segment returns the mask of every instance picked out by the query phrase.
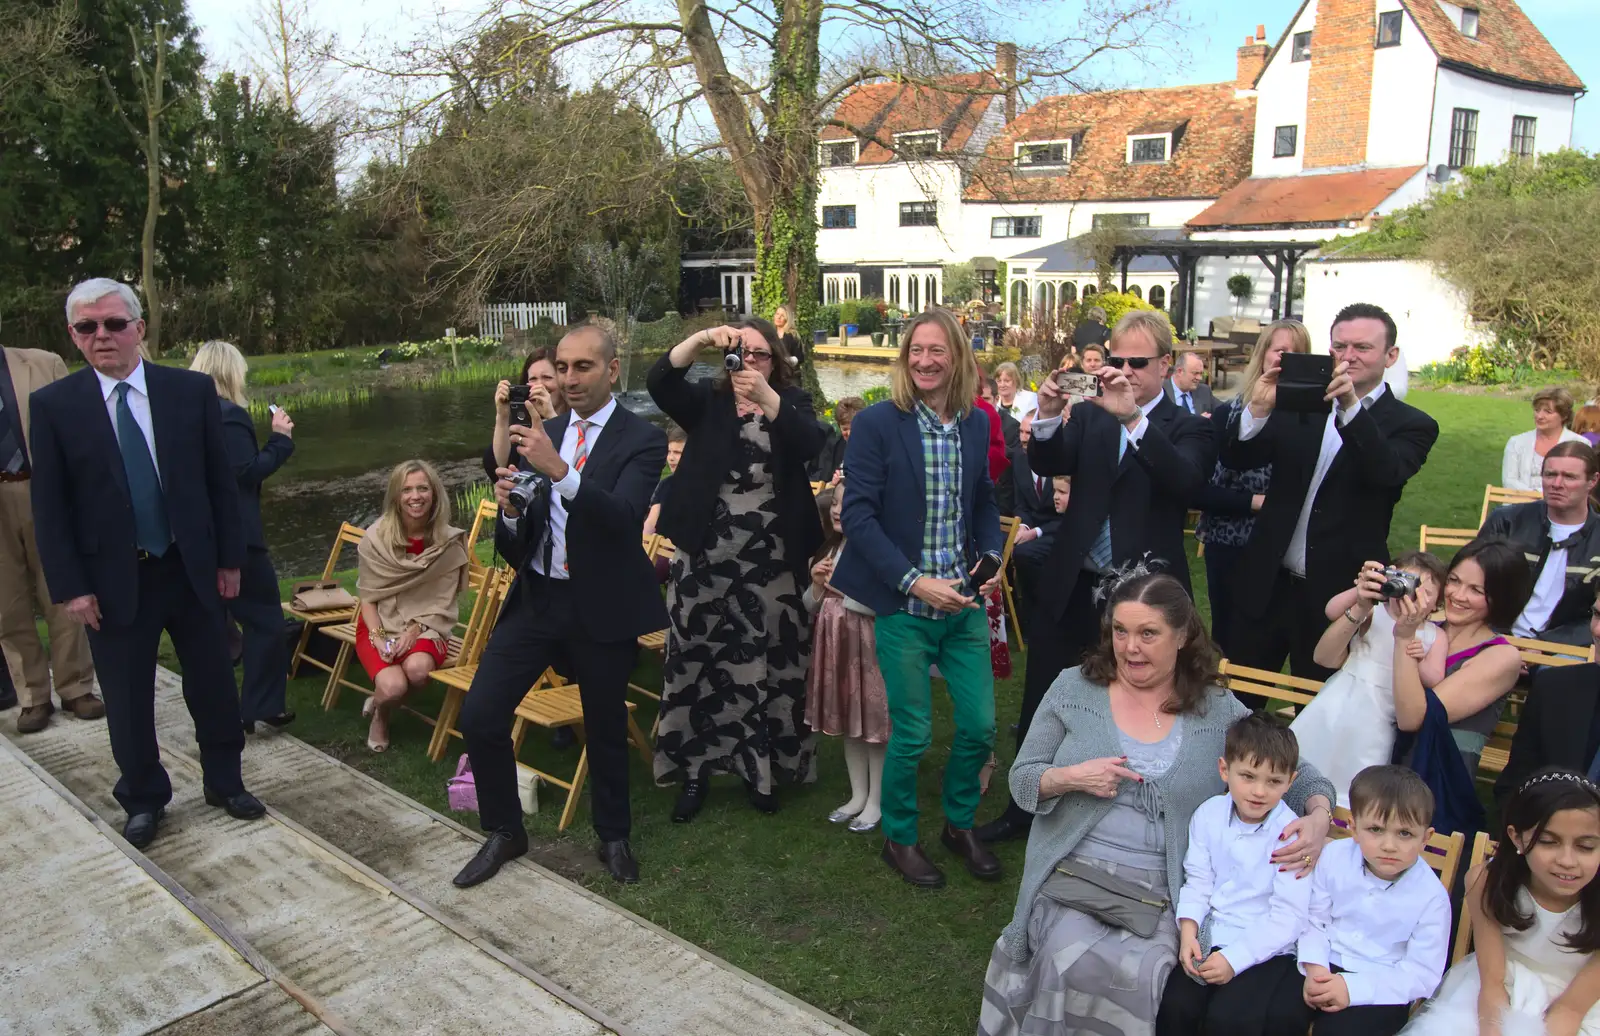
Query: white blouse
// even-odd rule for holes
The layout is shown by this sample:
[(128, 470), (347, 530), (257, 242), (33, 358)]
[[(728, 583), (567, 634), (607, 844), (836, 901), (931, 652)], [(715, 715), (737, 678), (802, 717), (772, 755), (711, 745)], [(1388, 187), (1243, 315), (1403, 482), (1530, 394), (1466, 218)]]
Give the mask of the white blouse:
[[(1501, 486), (1511, 489), (1542, 491), (1541, 471), (1542, 467), (1542, 457), (1535, 453), (1536, 429), (1510, 436), (1505, 446), (1502, 463)], [(1568, 429), (1563, 429), (1558, 442), (1576, 441), (1587, 442), (1581, 435)]]

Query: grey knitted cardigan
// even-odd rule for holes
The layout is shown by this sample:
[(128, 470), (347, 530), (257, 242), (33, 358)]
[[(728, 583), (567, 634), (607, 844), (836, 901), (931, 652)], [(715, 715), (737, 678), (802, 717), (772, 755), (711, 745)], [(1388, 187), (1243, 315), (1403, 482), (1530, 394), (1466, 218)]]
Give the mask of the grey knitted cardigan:
[[(1055, 867), (1110, 810), (1114, 801), (1075, 791), (1041, 802), (1038, 797), (1041, 775), (1050, 768), (1124, 754), (1111, 713), (1108, 688), (1084, 678), (1077, 667), (1062, 672), (1045, 694), (1009, 774), (1010, 788), (1018, 806), (1036, 815), (1028, 842), (1021, 886), (1013, 921), (1001, 934), (1002, 947), (1015, 961), (1026, 962), (1033, 952), (1027, 941), (1029, 915), (1038, 891)], [(1183, 741), (1168, 773), (1151, 782), (1163, 803), (1168, 886), (1174, 899), (1181, 886), (1190, 817), (1203, 801), (1226, 790), (1217, 770), (1227, 727), (1250, 711), (1224, 688), (1211, 687), (1196, 711), (1185, 715)], [(1284, 799), (1295, 812), (1304, 814), (1306, 799), (1320, 793), (1333, 803), (1336, 789), (1310, 764), (1302, 760), (1297, 778)]]

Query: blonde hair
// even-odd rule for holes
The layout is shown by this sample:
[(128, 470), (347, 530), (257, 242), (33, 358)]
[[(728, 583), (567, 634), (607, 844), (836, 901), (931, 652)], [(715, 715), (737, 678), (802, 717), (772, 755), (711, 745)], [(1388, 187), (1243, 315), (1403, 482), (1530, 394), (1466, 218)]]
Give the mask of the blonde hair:
[(1276, 333), (1281, 330), (1290, 332), (1292, 340), (1289, 351), (1300, 353), (1310, 353), (1312, 344), (1309, 332), (1300, 321), (1289, 319), (1282, 319), (1270, 323), (1261, 330), (1246, 367), (1238, 398), (1242, 405), (1248, 403), (1256, 383), (1263, 373), (1266, 355)]
[(908, 321), (902, 333), (898, 355), (891, 372), (891, 397), (895, 405), (904, 412), (911, 412), (918, 397), (909, 372), (909, 348), (916, 330), (927, 323), (937, 325), (945, 337), (950, 351), (949, 405), (957, 418), (964, 418), (971, 410), (978, 391), (978, 367), (969, 343), (956, 317), (947, 309), (935, 307), (918, 314)]
[(413, 459), (398, 463), (391, 471), (386, 489), (382, 514), (367, 535), (381, 532), (395, 548), (403, 550), (407, 544), (404, 519), (401, 513), (400, 499), (406, 480), (412, 475), (421, 471), (426, 477), (433, 495), (433, 509), (426, 521), (422, 539), (426, 545), (443, 542), (451, 523), (451, 503), (436, 469), (428, 461)]
[(243, 407), (249, 406), (244, 390), (248, 369), (247, 359), (233, 344), (219, 340), (210, 340), (201, 345), (194, 356), (189, 369), (210, 376), (214, 382), (219, 396)]
[(798, 326), (796, 313), (792, 305), (785, 303), (774, 309), (773, 323), (775, 327), (777, 314), (781, 312), (786, 318), (787, 329), (785, 333), (798, 336)]
[(1111, 332), (1110, 343), (1114, 344), (1120, 338), (1132, 331), (1141, 330), (1147, 333), (1157, 347), (1157, 357), (1168, 357), (1172, 354), (1173, 338), (1171, 325), (1164, 312), (1157, 310), (1141, 310), (1135, 309), (1127, 312), (1119, 319)]
[(1562, 420), (1563, 427), (1570, 428), (1573, 419), (1574, 407), (1574, 400), (1571, 394), (1566, 388), (1559, 386), (1551, 386), (1542, 389), (1535, 393), (1530, 403), (1536, 411), (1541, 403), (1549, 403), (1556, 411)]

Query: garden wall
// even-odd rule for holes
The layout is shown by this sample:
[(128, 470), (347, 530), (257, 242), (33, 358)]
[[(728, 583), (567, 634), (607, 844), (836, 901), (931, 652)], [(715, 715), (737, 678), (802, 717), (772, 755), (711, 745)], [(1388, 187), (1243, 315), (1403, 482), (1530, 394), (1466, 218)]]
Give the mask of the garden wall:
[(1328, 257), (1307, 262), (1303, 319), (1310, 331), (1316, 352), (1327, 352), (1331, 323), (1340, 309), (1356, 301), (1381, 305), (1396, 321), (1403, 362), (1413, 372), (1428, 363), (1446, 361), (1457, 347), (1493, 343), (1492, 337), (1475, 328), (1462, 293), (1435, 273), (1431, 264), (1418, 260), (1374, 259)]

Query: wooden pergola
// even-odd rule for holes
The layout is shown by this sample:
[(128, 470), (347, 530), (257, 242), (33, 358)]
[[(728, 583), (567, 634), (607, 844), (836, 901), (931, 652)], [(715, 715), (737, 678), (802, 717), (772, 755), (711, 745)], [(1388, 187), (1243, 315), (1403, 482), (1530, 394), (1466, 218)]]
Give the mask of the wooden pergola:
[(1195, 312), (1194, 301), (1197, 265), (1201, 259), (1210, 257), (1233, 258), (1244, 256), (1257, 258), (1273, 273), (1274, 287), (1271, 299), (1273, 319), (1281, 319), (1289, 314), (1290, 302), (1286, 288), (1292, 284), (1295, 267), (1307, 254), (1320, 248), (1324, 242), (1249, 240), (1198, 240), (1190, 239), (1156, 240), (1116, 246), (1112, 259), (1121, 271), (1121, 290), (1126, 290), (1129, 264), (1135, 257), (1156, 256), (1164, 258), (1178, 275), (1178, 288), (1169, 308), (1179, 331), (1194, 326)]

